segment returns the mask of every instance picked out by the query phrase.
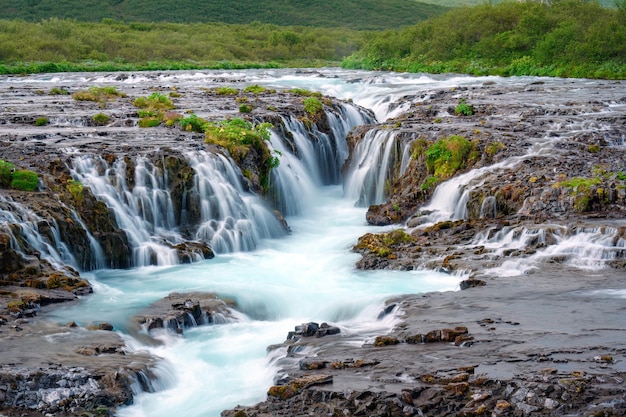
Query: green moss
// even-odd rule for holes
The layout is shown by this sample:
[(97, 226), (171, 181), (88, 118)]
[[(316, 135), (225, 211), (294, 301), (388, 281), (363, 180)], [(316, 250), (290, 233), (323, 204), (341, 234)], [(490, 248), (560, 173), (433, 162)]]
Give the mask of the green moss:
[(55, 87), (48, 92), (49, 95), (69, 95), (69, 92), (66, 90), (61, 88)]
[(37, 119), (36, 117), (35, 124), (37, 126), (44, 126), (48, 124), (48, 118), (46, 117), (38, 117)]
[(38, 187), (38, 178), (37, 174), (31, 171), (27, 170), (16, 170), (13, 174), (11, 184), (11, 188), (24, 191), (36, 191)]
[(448, 178), (464, 166), (472, 149), (471, 143), (466, 139), (460, 136), (453, 135), (447, 138), (442, 138), (437, 141), (426, 150), (426, 165), (429, 173), (442, 178)]
[(455, 110), (455, 114), (458, 116), (470, 116), (474, 114), (474, 109), (472, 105), (467, 104), (465, 99), (461, 99), (459, 104), (456, 106)]
[(600, 150), (600, 146), (596, 144), (592, 144), (588, 146), (587, 150), (591, 153), (598, 153)]
[(183, 130), (191, 132), (205, 133), (207, 122), (205, 119), (201, 118), (196, 115), (192, 113), (192, 114), (188, 116), (183, 118), (179, 123)]
[(3, 160), (0, 160), (0, 187), (6, 188), (10, 187), (13, 174), (16, 166), (11, 163), (7, 162)]
[(144, 117), (140, 119), (139, 118), (138, 125), (140, 128), (147, 128), (156, 127), (160, 125), (161, 121), (159, 117), (147, 116), (149, 117)]
[(92, 118), (93, 121), (95, 125), (100, 126), (105, 126), (109, 121), (109, 116), (103, 113), (96, 113)]
[(66, 188), (72, 196), (76, 204), (81, 204), (84, 200), (84, 196), (83, 192), (84, 188), (81, 182), (71, 179), (66, 182)]
[(309, 97), (304, 100), (304, 108), (306, 112), (313, 116), (317, 116), (321, 114), (323, 111), (323, 105), (321, 101), (317, 98), (315, 97)]
[(159, 113), (164, 113), (165, 111), (173, 109), (175, 107), (170, 98), (163, 94), (155, 92), (150, 95), (146, 97), (139, 97), (134, 100), (133, 103), (136, 107), (152, 112)]
[(501, 143), (496, 141), (491, 143), (485, 147), (485, 153), (488, 155), (493, 157), (495, 155), (500, 151), (506, 148), (506, 146), (505, 145)]
[(242, 103), (239, 107), (239, 112), (242, 113), (251, 113), (254, 108), (253, 106), (245, 103)]
[(306, 89), (300, 88), (293, 88), (295, 89), (286, 90), (286, 92), (302, 96), (309, 97), (320, 97), (323, 95), (319, 92), (314, 92)]
[(78, 101), (91, 101), (103, 103), (122, 97), (126, 97), (126, 94), (117, 90), (115, 87), (96, 87), (91, 87), (87, 90), (81, 90), (72, 94), (72, 98)]
[(253, 85), (247, 86), (244, 90), (244, 92), (248, 93), (259, 94), (263, 93), (267, 91), (267, 88), (261, 86), (257, 84), (255, 84)]
[(235, 88), (229, 87), (218, 87), (213, 90), (215, 94), (225, 96), (235, 95), (239, 94), (239, 90)]

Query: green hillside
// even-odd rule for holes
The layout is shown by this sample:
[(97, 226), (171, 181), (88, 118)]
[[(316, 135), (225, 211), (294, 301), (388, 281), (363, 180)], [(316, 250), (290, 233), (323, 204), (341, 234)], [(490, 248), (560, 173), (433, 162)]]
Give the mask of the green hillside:
[(342, 27), (360, 30), (376, 30), (403, 27), (442, 13), (448, 8), (409, 0), (319, 0), (313, 1), (293, 0), (138, 0), (0, 0), (1, 19), (23, 19), (29, 21), (38, 21), (55, 17), (62, 19), (97, 22), (108, 19), (124, 22), (157, 22), (190, 23), (220, 22), (234, 24), (245, 24), (256, 22), (289, 26)]

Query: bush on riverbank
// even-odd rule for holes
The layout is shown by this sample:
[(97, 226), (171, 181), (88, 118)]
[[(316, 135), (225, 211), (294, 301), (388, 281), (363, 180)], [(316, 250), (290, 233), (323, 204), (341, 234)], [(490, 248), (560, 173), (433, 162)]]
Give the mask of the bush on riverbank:
[(371, 34), (367, 37), (364, 48), (342, 62), (345, 68), (354, 68), (436, 73), (454, 72), (482, 75), (492, 74), (505, 76), (522, 75), (626, 79), (626, 1), (614, 9), (604, 8), (595, 3), (578, 2), (570, 0), (560, 0), (549, 5), (536, 2), (514, 2), (457, 9), (405, 29)]

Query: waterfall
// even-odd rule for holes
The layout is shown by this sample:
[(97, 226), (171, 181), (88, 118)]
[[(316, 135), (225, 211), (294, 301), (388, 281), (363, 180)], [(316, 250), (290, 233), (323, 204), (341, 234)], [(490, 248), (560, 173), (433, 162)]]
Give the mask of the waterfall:
[(195, 238), (209, 243), (215, 252), (220, 253), (238, 251), (248, 251), (256, 248), (260, 239), (279, 237), (285, 235), (285, 229), (268, 207), (257, 196), (244, 191), (240, 181), (241, 173), (234, 163), (223, 155), (215, 154), (199, 151), (186, 154), (191, 166), (195, 171), (194, 188), (189, 192), (198, 196), (201, 221), (196, 233)]
[(183, 242), (176, 230), (173, 206), (166, 182), (166, 176), (145, 157), (136, 157), (133, 182), (135, 187), (130, 187), (126, 178), (127, 170), (127, 162), (120, 158), (110, 165), (101, 157), (82, 156), (74, 159), (72, 163), (72, 174), (76, 180), (89, 187), (95, 196), (105, 202), (115, 215), (118, 224), (126, 233), (133, 250), (132, 261), (134, 266), (159, 265), (172, 265), (178, 263), (177, 251), (164, 243), (168, 242), (174, 244)]
[(41, 258), (46, 260), (58, 269), (62, 270), (67, 265), (78, 267), (76, 261), (67, 244), (61, 237), (57, 223), (53, 220), (49, 221), (39, 216), (31, 210), (18, 203), (0, 195), (0, 231), (9, 236), (9, 243), (11, 248), (20, 253), (25, 260), (38, 253)]
[(354, 151), (344, 183), (344, 189), (347, 197), (356, 201), (357, 206), (364, 207), (374, 204), (384, 203), (392, 182), (402, 174), (408, 165), (409, 144), (402, 141), (397, 131), (391, 130), (374, 129), (367, 132), (357, 145)]

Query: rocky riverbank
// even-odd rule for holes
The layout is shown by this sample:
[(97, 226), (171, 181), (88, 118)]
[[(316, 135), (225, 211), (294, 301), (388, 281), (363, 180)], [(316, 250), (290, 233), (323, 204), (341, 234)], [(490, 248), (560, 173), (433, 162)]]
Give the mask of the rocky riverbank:
[[(375, 225), (397, 225), (398, 231), (363, 236), (353, 249), (362, 255), (356, 268), (409, 270), (425, 268), (467, 275), (465, 291), (402, 296), (390, 301), (380, 316), (396, 315), (397, 324), (390, 333), (368, 338), (330, 323), (312, 330), (307, 323), (272, 349), (281, 353), (279, 374), (264, 403), (223, 412), (225, 416), (363, 415), (372, 416), (575, 415), (614, 416), (626, 414), (624, 292), (626, 188), (626, 91), (622, 82), (587, 83), (583, 80), (520, 81), (512, 85), (490, 81), (479, 87), (454, 87), (406, 97), (397, 104), (403, 114), (382, 124), (367, 124), (354, 130), (349, 139), (351, 162), (371, 138), (392, 139), (390, 151), (374, 165), (387, 167), (378, 188), (385, 191), (381, 202), (365, 187), (358, 201), (369, 208), (366, 220)], [(148, 240), (145, 265), (157, 264), (162, 253), (171, 254), (181, 263), (213, 258), (213, 246), (194, 238), (203, 225), (188, 151), (220, 155), (226, 151), (217, 145), (206, 145), (205, 135), (166, 124), (177, 117), (169, 113), (157, 128), (139, 128), (141, 109), (132, 103), (157, 91), (171, 98), (180, 116), (193, 113), (210, 121), (235, 116), (253, 122), (272, 122), (292, 151), (298, 149), (286, 122), (297, 124), (313, 144), (333, 134), (332, 122), (323, 113), (305, 108), (306, 92), (192, 90), (168, 86), (137, 89), (130, 83), (120, 96), (102, 101), (83, 101), (34, 86), (4, 89), (0, 122), (0, 159), (39, 174), (37, 192), (1, 189), (2, 222), (0, 272), (0, 415), (106, 415), (131, 402), (135, 392), (153, 390), (151, 369), (158, 358), (128, 350), (110, 324), (101, 322), (78, 326), (46, 323), (44, 313), (58, 303), (71, 303), (90, 293), (91, 287), (79, 272), (102, 268), (127, 268), (137, 264), (135, 236), (121, 225), (119, 214), (86, 186), (76, 188), (78, 157), (88, 157), (100, 179), (131, 194), (142, 187), (136, 172), (145, 172), (150, 181), (166, 184), (177, 237), (155, 233), (161, 226), (147, 208), (142, 213), (155, 232)], [(213, 324), (238, 319), (233, 303), (208, 294), (172, 294), (132, 320), (136, 336), (151, 339), (150, 330), (182, 332), (185, 326), (201, 323)], [(280, 210), (280, 199), (267, 193), (264, 151), (234, 149), (241, 174), (241, 191), (263, 195)], [(436, 185), (452, 183), (453, 204), (437, 204)], [(342, 114), (345, 103), (319, 96), (319, 103), (327, 114)], [(280, 212), (271, 215), (284, 235), (289, 229)], [(109, 118), (103, 126), (95, 116), (102, 112)], [(43, 237), (36, 245), (29, 232)], [(80, 89), (67, 86), (67, 94)]]
[[(392, 332), (370, 339), (341, 335), (285, 341), (283, 368), (265, 403), (223, 412), (223, 416), (450, 416), (617, 416), (626, 415), (625, 309), (626, 153), (626, 91), (622, 82), (586, 88), (585, 81), (567, 81), (558, 85), (534, 82), (507, 89), (490, 82), (475, 88), (452, 88), (405, 99), (408, 111), (382, 125), (357, 128), (351, 139), (353, 151), (376, 130), (395, 141), (388, 157), (386, 179), (390, 191), (386, 202), (370, 206), (367, 219), (371, 224), (404, 226), (394, 232), (363, 235), (353, 249), (362, 255), (356, 266), (362, 269), (410, 269), (433, 268), (452, 273), (470, 273), (470, 278), (461, 284), (466, 291), (409, 296), (390, 301), (386, 312), (395, 311), (401, 321)], [(435, 171), (436, 142), (453, 135), (467, 139), (468, 151), (455, 168), (442, 163), (440, 174)], [(456, 194), (466, 212), (455, 215), (455, 206), (428, 205), (437, 184), (450, 177), (462, 179), (447, 193)], [(470, 115), (459, 112), (461, 103), (471, 107)], [(449, 210), (442, 219), (437, 212)]]

